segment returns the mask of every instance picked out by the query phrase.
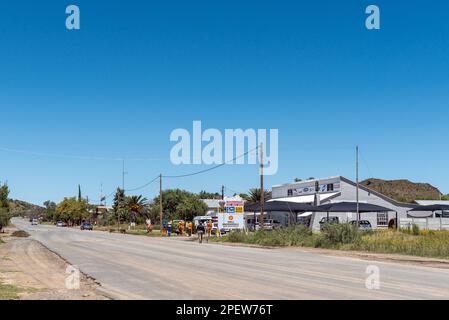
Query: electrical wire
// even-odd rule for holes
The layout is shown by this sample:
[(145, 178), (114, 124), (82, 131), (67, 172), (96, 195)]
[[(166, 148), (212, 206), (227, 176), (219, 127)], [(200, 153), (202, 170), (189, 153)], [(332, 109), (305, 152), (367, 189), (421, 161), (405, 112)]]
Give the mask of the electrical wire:
[(16, 153), (25, 154), (36, 156), (56, 158), (76, 159), (79, 160), (91, 160), (114, 161), (157, 161), (168, 160), (163, 158), (125, 158), (103, 157), (94, 156), (76, 155), (72, 155), (52, 153), (38, 152), (27, 150), (0, 147), (0, 151)]
[(259, 147), (257, 147), (253, 149), (248, 151), (243, 154), (236, 157), (228, 161), (210, 168), (187, 174), (179, 175), (167, 176), (163, 176), (163, 178), (182, 178), (197, 175), (211, 171), (219, 168), (233, 162), (238, 159), (247, 155), (256, 150), (258, 150)]

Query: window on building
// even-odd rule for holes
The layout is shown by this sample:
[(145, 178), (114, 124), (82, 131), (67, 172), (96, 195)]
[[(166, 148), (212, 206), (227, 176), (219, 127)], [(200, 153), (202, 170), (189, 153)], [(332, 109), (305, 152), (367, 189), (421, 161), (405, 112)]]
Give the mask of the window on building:
[(293, 196), (293, 190), (291, 189), (289, 189), (287, 193), (289, 194), (286, 196), (290, 197)]
[(388, 226), (388, 213), (386, 212), (380, 212), (378, 213), (377, 214), (377, 225), (380, 226)]
[(334, 191), (334, 184), (327, 184), (327, 191)]

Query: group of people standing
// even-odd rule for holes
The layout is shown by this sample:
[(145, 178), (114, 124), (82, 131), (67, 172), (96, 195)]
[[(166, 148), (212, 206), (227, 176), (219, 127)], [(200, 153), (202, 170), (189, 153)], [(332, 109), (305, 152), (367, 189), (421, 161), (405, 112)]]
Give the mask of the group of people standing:
[[(175, 224), (173, 221), (169, 221), (166, 225), (164, 223), (162, 234), (170, 237), (173, 232), (181, 236), (188, 235), (186, 236), (191, 237), (193, 233), (193, 223), (190, 221), (181, 221)], [(205, 222), (204, 221), (200, 221), (196, 229), (199, 240), (199, 243), (202, 243), (203, 238), (206, 233), (209, 239), (212, 235), (214, 225), (212, 220), (209, 220)], [(147, 221), (147, 232), (149, 233), (153, 231), (153, 227), (150, 221)], [(221, 235), (217, 227), (217, 236)]]

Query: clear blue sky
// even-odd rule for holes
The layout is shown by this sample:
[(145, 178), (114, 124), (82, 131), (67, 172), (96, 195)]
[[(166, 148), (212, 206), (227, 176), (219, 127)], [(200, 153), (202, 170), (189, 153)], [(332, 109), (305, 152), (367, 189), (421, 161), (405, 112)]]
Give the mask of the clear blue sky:
[[(144, 184), (158, 174), (181, 174), (205, 168), (201, 166), (174, 166), (168, 161), (170, 148), (169, 133), (176, 128), (191, 128), (193, 120), (202, 120), (203, 126), (217, 128), (279, 128), (279, 173), (266, 179), (267, 186), (291, 181), (296, 177), (343, 175), (354, 179), (354, 146), (359, 143), (361, 150), (361, 177), (401, 178), (430, 183), (449, 193), (448, 146), (449, 93), (449, 1), (233, 1), (97, 1), (75, 0), (81, 11), (81, 31), (65, 30), (65, 8), (68, 3), (61, 1), (24, 1), (0, 2), (0, 134), (0, 148), (20, 149), (35, 152), (115, 158), (156, 158), (156, 160), (131, 160), (127, 162), (126, 188), (132, 188)], [(11, 196), (39, 204), (48, 199), (56, 201), (77, 194), (77, 185), (81, 184), (83, 193), (93, 199), (99, 196), (101, 182), (107, 194), (121, 183), (121, 162), (110, 160), (65, 158), (0, 150), (0, 180), (7, 180), (11, 188)], [(193, 178), (166, 181), (165, 187), (179, 187), (194, 191), (219, 191), (222, 184), (240, 193), (258, 184), (258, 169), (253, 166), (229, 166)], [(365, 6), (376, 3), (381, 9), (381, 31), (365, 30)], [(150, 199), (158, 192), (158, 185), (154, 184), (140, 192)]]

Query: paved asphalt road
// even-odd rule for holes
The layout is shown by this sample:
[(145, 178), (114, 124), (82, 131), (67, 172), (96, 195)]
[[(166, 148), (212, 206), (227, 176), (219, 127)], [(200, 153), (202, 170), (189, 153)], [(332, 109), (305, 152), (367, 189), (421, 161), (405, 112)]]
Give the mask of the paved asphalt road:
[[(12, 222), (19, 228), (28, 231), (34, 238), (101, 283), (103, 289), (114, 298), (121, 299), (319, 299), (449, 299), (449, 270), (395, 263), (373, 262), (353, 258), (306, 252), (296, 249), (264, 249), (226, 246), (214, 244), (203, 244), (171, 238), (156, 238), (85, 231), (41, 225), (32, 227), (27, 220), (16, 219)], [(366, 270), (371, 264), (380, 267), (380, 290), (368, 290), (365, 285), (367, 277)]]

